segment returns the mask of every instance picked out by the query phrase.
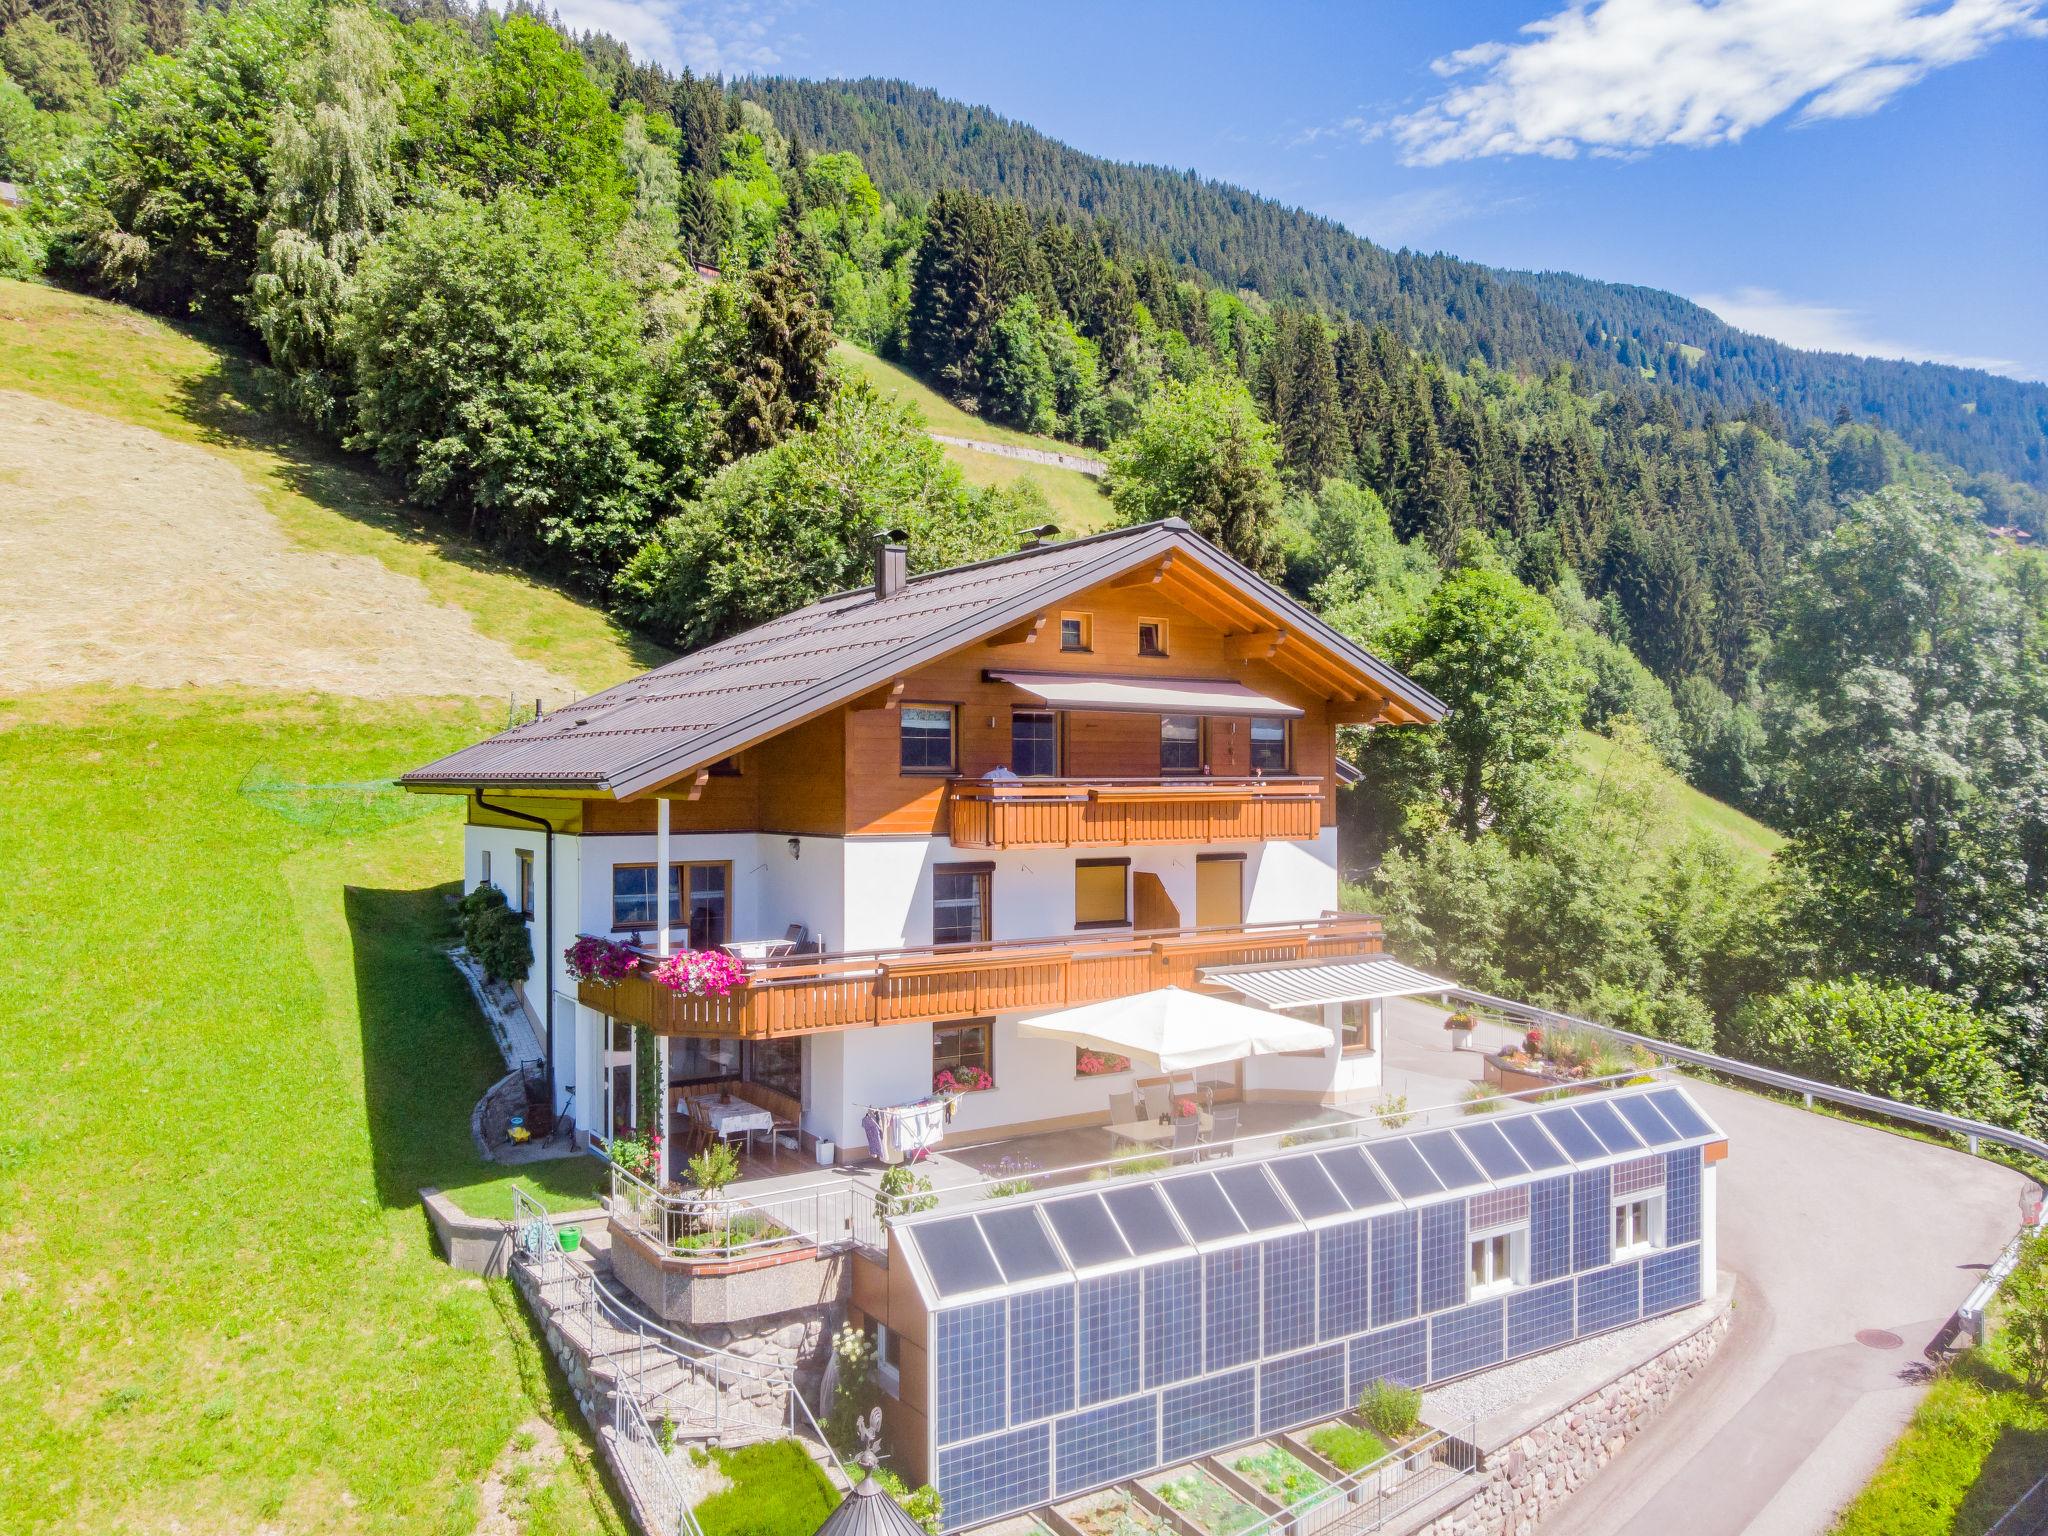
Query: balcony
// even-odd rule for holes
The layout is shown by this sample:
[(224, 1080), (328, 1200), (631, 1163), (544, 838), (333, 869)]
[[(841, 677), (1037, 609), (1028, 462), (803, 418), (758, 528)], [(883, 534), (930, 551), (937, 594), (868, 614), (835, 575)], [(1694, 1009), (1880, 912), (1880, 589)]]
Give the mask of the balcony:
[(1382, 952), (1381, 924), (1375, 916), (1349, 915), (1299, 922), (1165, 930), (1102, 938), (1067, 937), (824, 956), (806, 955), (749, 963), (749, 984), (724, 998), (681, 996), (657, 984), (644, 972), (617, 983), (581, 982), (579, 1000), (592, 1009), (659, 1033), (765, 1039), (903, 1022), (984, 1017), (1005, 1011), (1055, 1009), (1173, 986), (1196, 987), (1201, 967), (1366, 955)]
[(955, 780), (950, 786), (950, 839), (957, 848), (990, 849), (1316, 839), (1322, 826), (1323, 783), (1316, 777)]

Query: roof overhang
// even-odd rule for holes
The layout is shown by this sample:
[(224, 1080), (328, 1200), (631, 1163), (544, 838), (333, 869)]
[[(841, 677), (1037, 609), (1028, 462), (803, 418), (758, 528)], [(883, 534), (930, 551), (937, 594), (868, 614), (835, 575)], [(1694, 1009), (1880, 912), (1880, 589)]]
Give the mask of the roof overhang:
[(1082, 674), (987, 670), (984, 679), (1013, 685), (1053, 707), (1077, 711), (1288, 718), (1300, 718), (1306, 711), (1235, 682), (1183, 678), (1105, 677)]
[(1411, 996), (1426, 996), (1456, 990), (1457, 983), (1425, 973), (1388, 957), (1341, 961), (1315, 960), (1266, 965), (1203, 968), (1199, 973), (1204, 982), (1233, 989), (1274, 1009)]

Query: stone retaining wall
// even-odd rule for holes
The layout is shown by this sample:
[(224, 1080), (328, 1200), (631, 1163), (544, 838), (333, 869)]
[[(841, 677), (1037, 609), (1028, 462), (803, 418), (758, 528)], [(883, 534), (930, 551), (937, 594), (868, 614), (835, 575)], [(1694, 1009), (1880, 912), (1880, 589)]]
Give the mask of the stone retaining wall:
[(1731, 1314), (1724, 1306), (1701, 1328), (1645, 1362), (1488, 1452), (1481, 1483), (1458, 1504), (1413, 1529), (1413, 1536), (1523, 1536), (1538, 1529), (1542, 1520), (1616, 1456), (1681, 1390), (1701, 1373), (1728, 1332)]

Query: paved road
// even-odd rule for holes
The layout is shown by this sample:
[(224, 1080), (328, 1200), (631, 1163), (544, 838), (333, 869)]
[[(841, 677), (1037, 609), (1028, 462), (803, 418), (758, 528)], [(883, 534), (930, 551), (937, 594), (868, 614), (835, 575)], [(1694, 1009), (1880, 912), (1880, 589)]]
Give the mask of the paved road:
[[(1922, 1396), (1921, 1350), (2017, 1228), (2022, 1175), (1965, 1155), (1712, 1086), (1689, 1086), (1731, 1137), (1719, 1187), (1721, 1266), (1737, 1274), (1735, 1325), (1708, 1372), (1610, 1466), (1540, 1528), (1544, 1536), (1815, 1536), (1866, 1481)], [(1897, 1349), (1868, 1348), (1854, 1336), (1872, 1328), (1900, 1336)]]

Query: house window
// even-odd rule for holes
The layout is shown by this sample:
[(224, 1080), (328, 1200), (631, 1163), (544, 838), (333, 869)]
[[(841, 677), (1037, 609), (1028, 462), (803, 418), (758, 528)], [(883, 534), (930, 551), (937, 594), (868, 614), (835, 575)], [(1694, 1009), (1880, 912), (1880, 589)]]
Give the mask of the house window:
[(798, 1100), (802, 1099), (802, 1043), (798, 1038), (745, 1042), (746, 1077), (748, 1081)]
[(1202, 722), (1199, 716), (1183, 715), (1161, 716), (1160, 769), (1162, 774), (1184, 774), (1199, 773), (1203, 767), (1202, 744)]
[(1250, 726), (1250, 765), (1254, 771), (1266, 774), (1288, 774), (1292, 772), (1290, 723), (1284, 719), (1254, 718)]
[(1060, 618), (1060, 650), (1068, 652), (1087, 652), (1092, 650), (1092, 617), (1084, 613), (1063, 613)]
[(1129, 859), (1085, 859), (1077, 861), (1075, 872), (1075, 928), (1124, 926), (1129, 924), (1128, 886)]
[(480, 885), (489, 885), (493, 883), (492, 874), (492, 854), (490, 849), (483, 849), (481, 855)]
[(1521, 1281), (1523, 1256), (1526, 1250), (1526, 1228), (1514, 1228), (1480, 1234), (1471, 1238), (1469, 1245), (1470, 1299), (1477, 1299), (1509, 1289)]
[(535, 914), (535, 889), (534, 856), (531, 850), (516, 850), (518, 873), (517, 909), (521, 917), (531, 920)]
[(1345, 1001), (1341, 1006), (1340, 1031), (1343, 1049), (1347, 1052), (1369, 1053), (1373, 1049), (1372, 1005), (1368, 1000)]
[(614, 865), (612, 879), (612, 925), (616, 930), (656, 926), (658, 915), (656, 906), (655, 871), (653, 864)]
[(741, 1041), (706, 1037), (670, 1036), (669, 1041), (669, 1080), (676, 1084), (704, 1083), (736, 1080), (741, 1076), (742, 1056)]
[(991, 893), (993, 864), (935, 865), (933, 881), (933, 944), (986, 943), (991, 936)]
[(703, 950), (729, 941), (730, 864), (722, 861), (714, 863), (690, 863), (671, 866), (668, 896), (671, 925), (687, 929), (690, 948)]
[(1059, 773), (1059, 734), (1057, 713), (1047, 710), (1012, 709), (1012, 771), (1022, 777), (1052, 777)]
[(1640, 1195), (1617, 1201), (1614, 1207), (1614, 1253), (1616, 1258), (1657, 1247), (1661, 1239), (1661, 1215), (1662, 1197), (1658, 1195)]
[(1149, 657), (1165, 657), (1168, 653), (1166, 647), (1166, 626), (1163, 621), (1153, 620), (1139, 621), (1137, 632), (1138, 638), (1138, 655)]
[(955, 710), (949, 705), (906, 705), (901, 710), (901, 741), (900, 766), (905, 773), (951, 773), (955, 764)]
[(901, 1338), (898, 1332), (878, 1323), (876, 1327), (876, 1349), (879, 1381), (884, 1390), (892, 1396), (900, 1396), (901, 1350)]
[(933, 1079), (935, 1092), (980, 1091), (994, 1088), (992, 1048), (992, 1020), (937, 1027), (933, 1031)]

